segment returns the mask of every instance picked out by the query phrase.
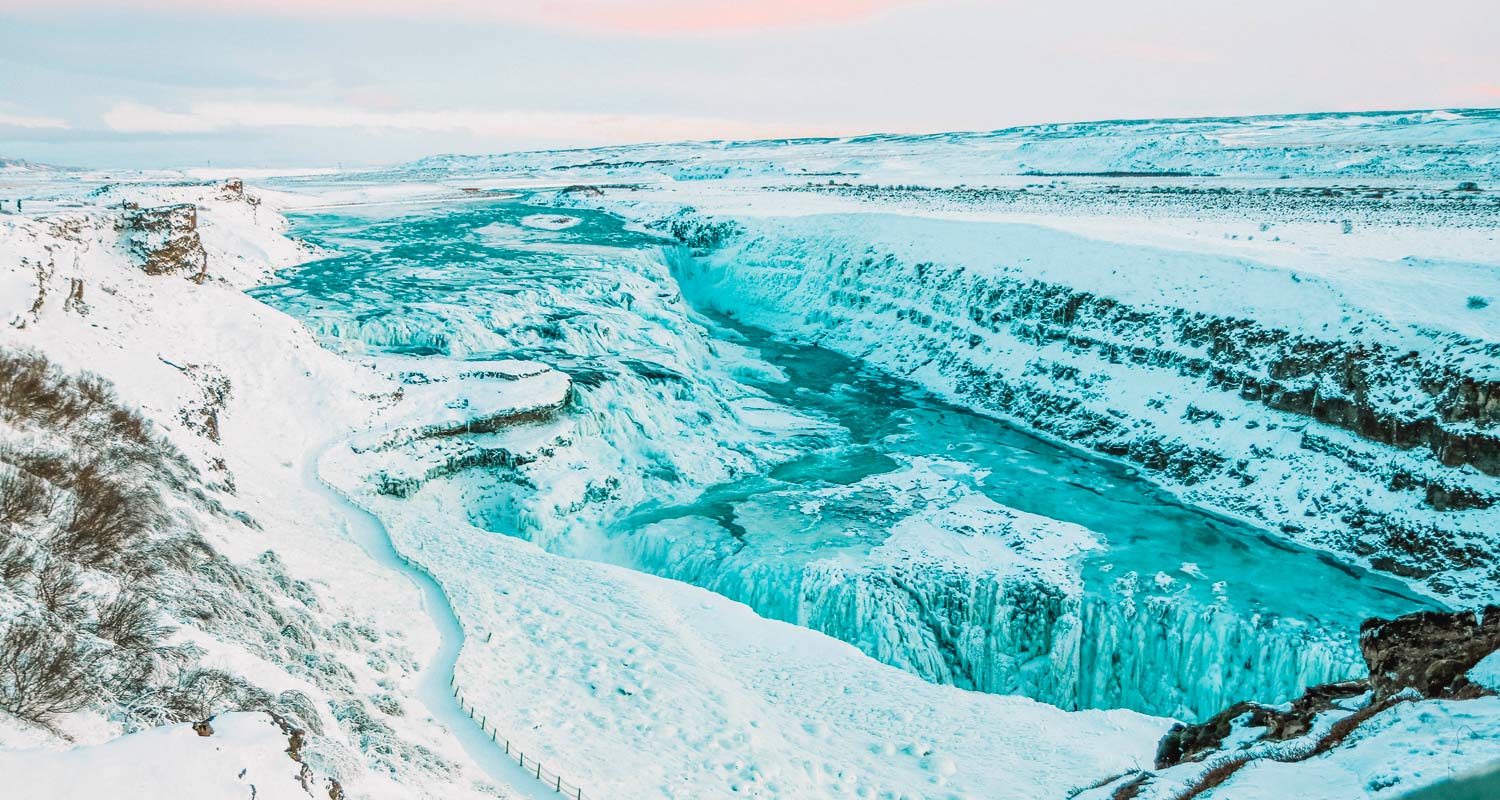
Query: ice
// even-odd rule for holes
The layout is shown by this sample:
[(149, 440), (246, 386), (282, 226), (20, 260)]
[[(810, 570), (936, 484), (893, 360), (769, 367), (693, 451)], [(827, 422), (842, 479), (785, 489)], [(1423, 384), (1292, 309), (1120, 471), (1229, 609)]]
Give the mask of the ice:
[[(1253, 404), (1156, 362), (1128, 363), (1117, 354), (1157, 348), (1161, 327), (1124, 324), (1065, 342), (995, 320), (998, 289), (1074, 288), (1142, 309), (1256, 320), (1301, 335), (1359, 341), (1442, 358), (1478, 381), (1495, 372), (1493, 185), (1500, 172), (1493, 110), (1043, 126), (995, 133), (615, 148), (618, 159), (569, 152), (438, 158), (373, 176), (322, 175), (259, 207), (210, 199), (204, 186), (154, 187), (144, 200), (200, 203), (210, 280), (150, 282), (121, 256), (105, 205), (139, 197), (117, 184), (86, 200), (47, 190), (27, 211), (89, 207), (82, 227), (9, 217), (0, 222), (6, 340), (103, 373), (206, 467), (221, 459), (259, 528), (215, 524), (214, 545), (241, 562), (272, 548), (332, 620), (368, 612), (405, 646), (381, 666), (346, 657), (359, 690), (418, 700), (447, 666), (418, 592), (349, 542), (341, 515), (306, 484), (311, 456), (337, 431), (360, 431), (331, 454), (326, 475), (388, 522), (391, 545), (439, 582), (465, 638), (454, 681), (469, 708), (598, 796), (1057, 796), (1147, 763), (1167, 721), (1117, 707), (1197, 719), (1240, 700), (1285, 701), (1307, 684), (1357, 674), (1357, 621), (1432, 606), (1404, 583), (1363, 568), (1371, 521), (1405, 523), (1471, 564), (1441, 562), (1423, 588), (1445, 598), (1488, 595), (1496, 506), (1434, 510), (1419, 481), (1437, 478), (1461, 500), (1495, 496), (1495, 478)], [(1495, 757), (1495, 703), (1484, 699), (1398, 706), (1318, 760), (1247, 766), (1219, 796), (1351, 798), (1412, 788)], [(130, 794), (146, 772), (158, 793), (233, 794), (264, 773), (295, 794), (280, 735), (240, 735), (231, 716), (211, 754), (179, 727), (60, 753), (0, 753), (18, 791), (77, 779), (77, 792)], [(1087, 457), (987, 417), (986, 392), (1018, 389), (1057, 404), (1026, 422), (1057, 438), (1089, 443), (1089, 425), (1122, 419), (1120, 446), (1172, 439), (1219, 454), (1239, 472), (1193, 485)], [(353, 796), (466, 796), (483, 790), (447, 713), (427, 714), (375, 717), (441, 758), (438, 769), (374, 773), (353, 750), (337, 763)], [(213, 663), (273, 690), (308, 690), (320, 709), (342, 700), (185, 622), (183, 639), (208, 647)], [(215, 442), (182, 430), (177, 414), (194, 389), (175, 364), (221, 367), (233, 384)], [(295, 232), (336, 253), (266, 282), (266, 272), (314, 254), (280, 233), (279, 202), (303, 206)], [(1431, 394), (1398, 379), (1373, 399), (1403, 414), (1428, 413)], [(485, 187), (578, 183), (602, 186), (510, 203)], [(347, 360), (318, 349), (298, 326), (237, 293), (256, 282), (255, 296), (294, 315)], [(87, 280), (88, 317), (60, 305), (72, 277)], [(328, 718), (325, 743), (354, 742), (368, 730)], [(90, 743), (120, 731), (67, 720)], [(1493, 657), (1470, 676), (1493, 686)], [(1302, 202), (1325, 191), (1357, 200)], [(1359, 496), (1365, 517), (1336, 504)], [(1172, 356), (1202, 357), (1191, 341)]]
[[(1131, 476), (929, 399), (911, 400), (915, 387), (862, 371), (857, 362), (771, 338), (684, 302), (676, 276), (698, 286), (704, 268), (592, 211), (540, 250), (516, 227), (537, 209), (509, 204), (434, 211), (350, 230), (350, 220), (317, 218), (301, 223), (316, 242), (325, 229), (387, 243), (301, 268), (257, 294), (306, 318), (329, 343), (352, 352), (397, 354), (442, 372), (450, 362), (418, 353), (419, 348), (457, 359), (536, 358), (571, 376), (570, 407), (529, 446), (496, 437), (510, 466), (475, 471), (453, 446), (385, 456), (389, 475), (409, 475), (454, 499), (480, 527), (528, 539), (554, 552), (615, 563), (709, 588), (771, 617), (825, 632), (927, 680), (996, 693), (1019, 693), (1067, 708), (1128, 708), (1191, 719), (1240, 699), (1282, 700), (1308, 685), (1357, 675), (1361, 665), (1349, 634), (1363, 614), (1422, 606), (1395, 583), (1353, 577), (1310, 556), (1262, 547), (1253, 529), (1187, 512)], [(704, 304), (770, 320), (779, 313), (765, 272), (747, 270), (735, 288), (715, 287)], [(1289, 570), (1349, 590), (1332, 608), (1282, 588)], [(418, 405), (410, 413), (441, 419), (464, 411)], [(1266, 551), (1247, 564), (1246, 548)]]

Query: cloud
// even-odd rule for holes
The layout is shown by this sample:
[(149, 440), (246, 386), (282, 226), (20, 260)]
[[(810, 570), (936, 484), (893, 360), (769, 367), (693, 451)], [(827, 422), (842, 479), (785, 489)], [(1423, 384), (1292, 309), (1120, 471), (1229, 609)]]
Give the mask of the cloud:
[(105, 112), (101, 118), (106, 127), (116, 132), (129, 133), (199, 133), (215, 130), (224, 126), (210, 117), (186, 113), (170, 112), (134, 103), (120, 103)]
[(1111, 45), (1105, 45), (1104, 50), (1108, 54), (1142, 62), (1175, 65), (1194, 65), (1209, 64), (1219, 60), (1211, 50), (1145, 41), (1116, 42)]
[(523, 23), (577, 31), (656, 35), (741, 32), (845, 23), (867, 18), (896, 7), (918, 5), (932, 0), (534, 0), (527, 2), (508, 0), (262, 0), (253, 3), (242, 0), (3, 0), (11, 10), (52, 11), (109, 11), (130, 10), (227, 15), (308, 17), (416, 17), (434, 19), (458, 17)]
[(0, 108), (0, 127), (8, 127), (32, 129), (66, 129), (71, 126), (64, 120), (58, 118), (17, 113), (10, 113)]
[(596, 113), (592, 112), (458, 109), (444, 110), (375, 110), (363, 108), (266, 102), (202, 102), (184, 111), (172, 111), (130, 102), (116, 104), (101, 116), (102, 123), (114, 132), (136, 134), (184, 134), (213, 132), (236, 128), (280, 128), (359, 129), (377, 132), (457, 133), (491, 138), (597, 144), (694, 139), (746, 139), (831, 133), (814, 127), (677, 115)]

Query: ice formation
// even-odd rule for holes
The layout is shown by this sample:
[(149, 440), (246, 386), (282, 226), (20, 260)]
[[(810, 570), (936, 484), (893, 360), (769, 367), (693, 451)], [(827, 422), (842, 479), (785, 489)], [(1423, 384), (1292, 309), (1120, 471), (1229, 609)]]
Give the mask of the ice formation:
[[(929, 680), (996, 693), (1020, 693), (1068, 708), (1128, 708), (1189, 719), (1239, 697), (1281, 698), (1311, 685), (1356, 675), (1361, 667), (1347, 635), (1362, 614), (1423, 605), (1394, 582), (1350, 577), (1305, 553), (1271, 558), (1317, 574), (1349, 590), (1334, 606), (1316, 609), (1235, 576), (1237, 551), (1261, 543), (1254, 529), (1166, 509), (1139, 521), (1158, 529), (1185, 528), (1217, 542), (1198, 557), (1214, 574), (1181, 572), (1179, 560), (1109, 539), (1132, 535), (1117, 517), (1135, 503), (1171, 505), (1165, 496), (1147, 496), (1139, 481), (1063, 453), (1017, 465), (1014, 458), (952, 448), (1011, 449), (984, 437), (1000, 435), (956, 409), (894, 408), (889, 397), (913, 390), (858, 374), (857, 365), (735, 330), (727, 321), (705, 318), (678, 290), (679, 277), (705, 304), (788, 331), (777, 311), (781, 297), (748, 265), (743, 283), (704, 290), (705, 270), (718, 269), (592, 212), (543, 247), (516, 219), (536, 216), (529, 207), (440, 210), (358, 227), (359, 219), (310, 220), (301, 230), (326, 246), (334, 235), (349, 242), (346, 256), (306, 266), (257, 294), (300, 315), (329, 343), (354, 353), (401, 353), (420, 376), (425, 353), (480, 360), (494, 353), (540, 359), (572, 376), (568, 411), (526, 434), (486, 433), (367, 454), (378, 484), (405, 497), (420, 490), (450, 498), (478, 525), (569, 555), (603, 560), (704, 586), (769, 616), (820, 630)], [(1091, 492), (1118, 492), (1122, 504), (1079, 512), (1089, 524), (1117, 526), (1103, 533), (1045, 518), (1009, 504), (1031, 502), (1064, 517)], [(1097, 483), (1068, 497), (1029, 497), (1027, 487), (1051, 469), (1066, 481)], [(829, 385), (808, 385), (807, 372), (854, 371)], [(807, 392), (852, 395), (828, 405), (798, 400)], [(890, 430), (863, 431), (858, 420), (884, 415)], [(1020, 538), (1055, 543), (1041, 554), (1028, 553)], [(397, 372), (409, 368), (382, 355), (376, 362)], [(433, 275), (432, 259), (446, 259), (441, 281)]]

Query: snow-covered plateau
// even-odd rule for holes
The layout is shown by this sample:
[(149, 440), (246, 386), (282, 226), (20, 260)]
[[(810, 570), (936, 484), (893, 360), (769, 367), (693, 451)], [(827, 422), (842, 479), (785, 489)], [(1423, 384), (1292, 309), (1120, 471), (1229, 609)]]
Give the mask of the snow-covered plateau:
[(374, 172), (323, 172), (206, 185), (187, 175), (8, 169), (0, 197), (25, 197), (24, 212), (0, 214), (0, 479), (0, 773), (25, 796), (374, 797), (1273, 797), (1397, 797), (1500, 759), (1495, 680), (1500, 579), (1500, 113), (1450, 111), (1056, 125), (975, 134), (660, 145), (428, 159)]

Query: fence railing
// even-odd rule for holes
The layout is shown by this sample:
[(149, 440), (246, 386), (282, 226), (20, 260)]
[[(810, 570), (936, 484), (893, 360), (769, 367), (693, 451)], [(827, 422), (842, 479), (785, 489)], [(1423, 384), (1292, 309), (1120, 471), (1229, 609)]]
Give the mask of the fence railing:
[[(516, 744), (507, 738), (501, 737), (498, 731), (488, 723), (486, 716), (477, 712), (474, 706), (464, 698), (457, 684), (457, 677), (454, 673), (450, 678), (450, 687), (460, 707), (507, 756), (515, 759), (522, 770), (533, 776), (545, 786), (566, 798), (585, 800), (582, 788), (565, 780), (560, 774), (548, 769), (538, 760), (526, 755)], [(381, 522), (392, 551), (403, 564), (433, 581), (446, 596), (451, 607), (453, 595), (439, 577), (424, 565), (409, 558), (398, 549)], [(354, 506), (372, 516), (376, 516), (342, 489), (322, 477), (315, 463), (312, 471), (318, 482)], [(453, 607), (453, 614), (457, 617), (459, 612)], [(462, 630), (461, 620), (458, 627)]]
[(486, 717), (476, 711), (475, 707), (463, 697), (455, 682), (453, 686), (454, 696), (459, 702), (460, 706), (491, 739), (498, 746), (502, 747), (507, 755), (515, 760), (522, 770), (535, 777), (539, 781), (562, 796), (576, 800), (583, 800), (584, 796), (582, 788), (565, 780), (561, 775), (548, 769), (539, 761), (525, 754), (510, 740), (500, 736), (496, 730), (488, 724)]

